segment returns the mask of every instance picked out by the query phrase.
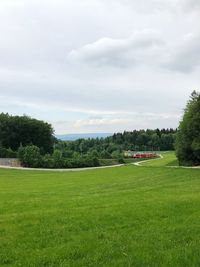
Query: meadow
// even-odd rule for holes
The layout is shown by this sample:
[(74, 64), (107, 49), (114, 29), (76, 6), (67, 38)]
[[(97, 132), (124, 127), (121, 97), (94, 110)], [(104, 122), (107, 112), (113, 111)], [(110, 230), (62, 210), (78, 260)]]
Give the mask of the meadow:
[(192, 169), (172, 168), (166, 166), (175, 165), (176, 159), (172, 153), (166, 153), (163, 160), (157, 160), (143, 163), (141, 167), (130, 164), (121, 167), (77, 172), (50, 172), (10, 170), (0, 169), (0, 266), (11, 267), (19, 266), (28, 267), (94, 267), (98, 266), (107, 267), (138, 267), (147, 266), (151, 267), (162, 266), (196, 267), (200, 265), (200, 169)]

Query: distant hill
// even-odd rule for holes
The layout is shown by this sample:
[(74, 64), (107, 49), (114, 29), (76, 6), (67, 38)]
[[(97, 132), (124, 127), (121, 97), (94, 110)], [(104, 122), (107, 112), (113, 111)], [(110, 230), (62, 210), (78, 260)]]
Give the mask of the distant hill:
[(57, 138), (64, 141), (73, 141), (78, 139), (82, 139), (97, 138), (103, 138), (114, 135), (111, 133), (82, 133), (80, 134), (70, 134), (60, 135), (56, 135), (56, 139)]

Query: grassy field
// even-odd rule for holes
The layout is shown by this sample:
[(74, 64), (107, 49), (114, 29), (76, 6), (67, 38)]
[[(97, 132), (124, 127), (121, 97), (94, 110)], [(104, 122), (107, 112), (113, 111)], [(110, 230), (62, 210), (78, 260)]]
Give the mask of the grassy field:
[(164, 166), (162, 167), (167, 166), (178, 166), (178, 161), (175, 155), (175, 153), (171, 152), (164, 152), (162, 153), (161, 154), (162, 158), (161, 158), (157, 160), (152, 160), (145, 162), (142, 163), (143, 166), (152, 166), (157, 167), (155, 166), (159, 167)]
[(0, 266), (13, 267), (17, 266), (30, 267), (81, 267), (97, 266), (108, 267), (148, 266), (195, 267), (200, 266), (200, 170), (192, 169), (169, 168), (165, 166), (174, 161), (173, 155), (169, 153), (165, 159), (147, 163), (140, 167), (129, 165), (123, 167), (68, 173), (55, 172), (0, 170)]

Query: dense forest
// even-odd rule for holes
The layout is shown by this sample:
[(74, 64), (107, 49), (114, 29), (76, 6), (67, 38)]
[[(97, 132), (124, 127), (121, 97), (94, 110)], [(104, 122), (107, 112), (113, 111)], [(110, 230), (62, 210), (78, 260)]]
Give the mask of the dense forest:
[(75, 141), (56, 141), (55, 148), (60, 150), (67, 157), (71, 157), (74, 152), (85, 154), (89, 152), (93, 152), (101, 158), (109, 158), (114, 157), (127, 150), (142, 151), (159, 151), (174, 150), (174, 146), (176, 135), (177, 130), (171, 129), (161, 129), (151, 130), (135, 130), (131, 132), (126, 131), (123, 133), (117, 133), (112, 136), (106, 138), (86, 139), (79, 139)]

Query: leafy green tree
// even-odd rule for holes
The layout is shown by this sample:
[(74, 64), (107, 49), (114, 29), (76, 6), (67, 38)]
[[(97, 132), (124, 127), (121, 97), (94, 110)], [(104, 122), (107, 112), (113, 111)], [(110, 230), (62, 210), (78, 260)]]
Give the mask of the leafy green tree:
[(97, 150), (95, 149), (90, 149), (88, 153), (91, 157), (95, 157), (98, 158), (99, 156), (99, 154)]
[(4, 147), (0, 144), (0, 158), (16, 158), (17, 156), (17, 152), (13, 151), (11, 148), (8, 148), (8, 149)]
[(21, 144), (24, 146), (30, 145), (32, 144), (38, 146), (43, 153), (52, 152), (53, 150), (53, 145), (55, 140), (53, 136), (53, 129), (51, 125), (45, 122), (39, 120), (33, 119), (27, 116), (11, 116), (8, 114), (0, 113), (0, 141), (3, 147), (7, 148), (11, 148), (12, 150), (17, 151)]
[(183, 118), (181, 122), (180, 123), (177, 135), (176, 146), (176, 152), (179, 162), (180, 165), (200, 165), (200, 93), (193, 91), (189, 100), (186, 106)]
[(106, 150), (103, 150), (100, 154), (100, 158), (105, 159), (110, 159), (111, 158), (111, 154)]
[(41, 154), (40, 153), (40, 149), (36, 146), (32, 145), (30, 146), (22, 147), (21, 145), (18, 151), (18, 157), (23, 165), (26, 167), (31, 167), (36, 168), (41, 166), (42, 158)]
[(69, 150), (65, 149), (62, 154), (63, 154), (63, 157), (68, 158), (72, 158), (73, 154), (73, 150)]
[(113, 151), (112, 156), (113, 159), (117, 159), (121, 157), (121, 154), (119, 150), (115, 150), (117, 151)]
[(158, 134), (156, 133), (154, 133), (151, 137), (151, 139), (149, 143), (153, 150), (156, 150), (159, 146), (160, 148), (160, 138)]
[(166, 134), (167, 133), (163, 133), (162, 132), (161, 137), (160, 143), (161, 147), (160, 146), (161, 150), (174, 150), (174, 145), (176, 136), (177, 135), (172, 133)]
[(54, 163), (55, 168), (62, 168), (63, 164), (63, 161), (62, 152), (58, 150), (54, 150), (52, 157), (53, 157)]
[(17, 156), (17, 152), (14, 151), (10, 148), (8, 148), (6, 152), (6, 158), (16, 158)]
[(118, 163), (120, 164), (124, 164), (125, 162), (124, 158), (121, 156), (119, 156), (118, 159)]
[(42, 167), (45, 168), (55, 168), (55, 162), (53, 157), (49, 154), (45, 154), (42, 158)]

